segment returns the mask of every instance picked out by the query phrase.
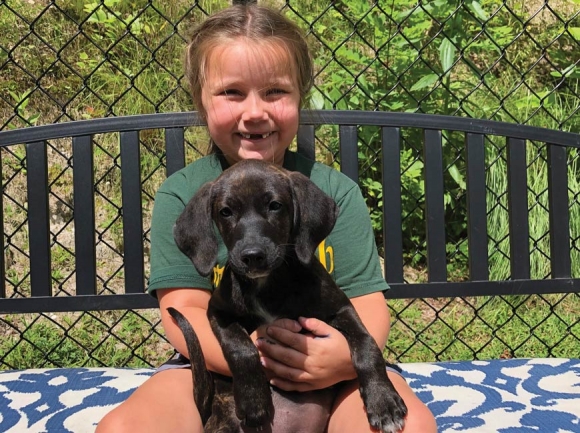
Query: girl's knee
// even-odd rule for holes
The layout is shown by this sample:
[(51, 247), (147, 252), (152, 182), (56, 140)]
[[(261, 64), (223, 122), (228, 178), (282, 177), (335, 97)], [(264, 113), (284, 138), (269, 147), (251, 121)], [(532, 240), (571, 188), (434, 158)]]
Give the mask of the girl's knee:
[(421, 433), (437, 433), (437, 427), (435, 419), (428, 407), (417, 398), (417, 400), (410, 404), (408, 402), (408, 414), (405, 423), (404, 433), (410, 433), (414, 432)]
[[(328, 429), (329, 433), (349, 431), (363, 432), (364, 431), (373, 431), (369, 425), (363, 403), (359, 392), (357, 383), (354, 382), (342, 387), (336, 399)], [(437, 428), (434, 416), (425, 404), (420, 400), (402, 377), (396, 374), (388, 373), (395, 387), (407, 405), (408, 412), (402, 433), (437, 433)]]
[(134, 432), (135, 426), (131, 426), (127, 419), (123, 416), (123, 412), (117, 408), (110, 412), (105, 415), (98, 424), (95, 433), (125, 433)]
[(160, 372), (152, 376), (139, 387), (135, 391), (125, 402), (115, 408), (104, 417), (97, 426), (96, 433), (155, 432), (165, 431), (194, 433), (202, 431), (201, 422), (193, 400), (193, 391), (191, 370), (179, 369)]

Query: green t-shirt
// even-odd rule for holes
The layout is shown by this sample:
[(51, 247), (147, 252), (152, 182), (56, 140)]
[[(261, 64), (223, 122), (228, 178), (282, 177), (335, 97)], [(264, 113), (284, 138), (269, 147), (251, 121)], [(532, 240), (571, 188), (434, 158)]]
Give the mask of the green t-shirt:
[[(341, 209), (332, 233), (317, 248), (316, 255), (332, 276), (338, 285), (350, 298), (388, 289), (382, 274), (367, 207), (357, 184), (340, 172), (329, 167), (312, 161), (296, 153), (288, 151), (285, 156), (284, 167), (291, 171), (298, 171), (310, 178), (319, 188), (335, 200)], [(173, 236), (173, 227), (176, 220), (192, 197), (203, 184), (218, 177), (223, 170), (221, 159), (215, 155), (210, 155), (192, 163), (170, 176), (162, 185), (156, 194), (151, 226), (151, 247), (150, 258), (151, 268), (148, 291), (155, 296), (154, 290), (168, 288), (198, 288), (211, 290), (220, 280), (227, 258), (227, 251), (218, 235), (218, 262), (214, 268), (213, 276), (207, 277), (200, 276), (191, 262), (176, 246)]]

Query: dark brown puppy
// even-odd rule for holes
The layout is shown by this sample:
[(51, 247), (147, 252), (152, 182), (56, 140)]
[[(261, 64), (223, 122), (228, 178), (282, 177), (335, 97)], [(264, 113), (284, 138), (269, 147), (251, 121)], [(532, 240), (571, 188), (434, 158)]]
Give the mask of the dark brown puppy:
[[(301, 173), (287, 171), (264, 161), (246, 160), (235, 164), (214, 181), (204, 185), (190, 201), (176, 223), (174, 233), (177, 245), (191, 260), (201, 275), (208, 275), (217, 261), (218, 243), (213, 229), (215, 223), (228, 251), (228, 262), (219, 286), (214, 290), (208, 306), (208, 318), (221, 347), (233, 377), (232, 385), (195, 369), (205, 370), (204, 362), (194, 359), (195, 399), (207, 432), (210, 415), (229, 419), (211, 422), (235, 427), (226, 431), (240, 431), (240, 426), (269, 428), (274, 418), (271, 389), (259, 360), (259, 353), (248, 335), (261, 325), (280, 318), (316, 317), (342, 332), (348, 341), (370, 425), (386, 433), (394, 433), (403, 427), (407, 408), (385, 373), (385, 364), (381, 352), (373, 338), (369, 335), (348, 298), (314, 256), (315, 249), (330, 233), (338, 215), (337, 204)], [(184, 318), (174, 309), (169, 310), (185, 335), (191, 357), (197, 358), (202, 355), (195, 334)], [(228, 393), (234, 397), (235, 408), (215, 407), (228, 403)]]

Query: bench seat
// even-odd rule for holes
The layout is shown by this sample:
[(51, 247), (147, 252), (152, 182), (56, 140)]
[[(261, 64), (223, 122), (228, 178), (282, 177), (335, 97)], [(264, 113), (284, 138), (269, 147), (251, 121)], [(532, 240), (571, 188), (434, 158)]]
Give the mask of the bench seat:
[[(408, 382), (418, 395), (429, 407), (436, 417), (440, 432), (532, 432), (551, 433), (580, 432), (580, 359), (521, 359), (401, 364)], [(7, 433), (75, 432), (82, 433), (94, 431), (94, 427), (104, 414), (123, 401), (153, 373), (151, 369), (102, 368), (69, 368), (65, 369), (36, 369), (0, 372), (0, 431)]]

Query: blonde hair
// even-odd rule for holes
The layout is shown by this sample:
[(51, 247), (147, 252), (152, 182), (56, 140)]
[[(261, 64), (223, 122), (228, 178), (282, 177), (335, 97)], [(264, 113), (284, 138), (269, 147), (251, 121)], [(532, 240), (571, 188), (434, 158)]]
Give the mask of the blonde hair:
[(236, 4), (210, 16), (192, 31), (189, 42), (185, 50), (185, 75), (195, 107), (202, 115), (206, 115), (202, 102), (202, 92), (208, 65), (208, 60), (213, 50), (217, 47), (238, 38), (244, 38), (248, 40), (268, 47), (279, 46), (283, 48), (288, 55), (288, 60), (294, 70), (302, 104), (313, 83), (313, 66), (311, 56), (306, 42), (300, 28), (277, 11), (253, 3), (249, 4)]

